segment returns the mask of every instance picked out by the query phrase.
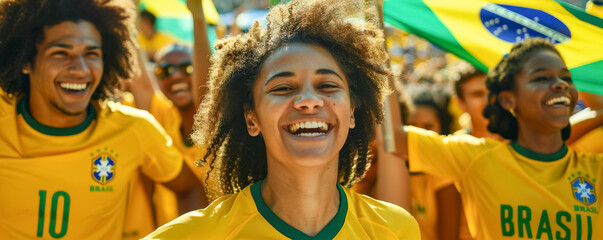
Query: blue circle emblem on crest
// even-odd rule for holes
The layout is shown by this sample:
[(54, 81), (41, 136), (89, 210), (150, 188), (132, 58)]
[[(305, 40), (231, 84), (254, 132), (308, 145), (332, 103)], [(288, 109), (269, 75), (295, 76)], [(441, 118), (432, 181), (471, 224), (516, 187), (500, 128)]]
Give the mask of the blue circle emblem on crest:
[(528, 38), (537, 37), (544, 38), (554, 44), (561, 43), (571, 40), (571, 31), (562, 21), (548, 13), (540, 10), (529, 8), (507, 5), (488, 3), (482, 7), (480, 14), (480, 18), (483, 25), (488, 31), (498, 38), (510, 43), (516, 43), (524, 40)]
[(114, 177), (115, 165), (114, 161), (113, 160), (109, 155), (105, 154), (104, 154), (96, 158), (93, 162), (93, 178), (97, 181), (102, 184), (104, 184), (108, 182)]
[(574, 198), (588, 206), (596, 201), (595, 189), (593, 184), (585, 178), (581, 177), (579, 177), (574, 180), (571, 182)]

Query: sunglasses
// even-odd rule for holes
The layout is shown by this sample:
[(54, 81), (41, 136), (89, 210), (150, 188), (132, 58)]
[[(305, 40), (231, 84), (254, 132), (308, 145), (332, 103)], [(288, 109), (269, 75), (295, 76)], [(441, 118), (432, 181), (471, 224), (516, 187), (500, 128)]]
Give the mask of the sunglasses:
[(177, 65), (169, 63), (165, 63), (160, 64), (154, 69), (154, 73), (157, 78), (161, 80), (171, 76), (177, 71), (180, 71), (182, 74), (191, 75), (193, 71), (193, 67), (191, 63), (192, 62), (183, 62)]

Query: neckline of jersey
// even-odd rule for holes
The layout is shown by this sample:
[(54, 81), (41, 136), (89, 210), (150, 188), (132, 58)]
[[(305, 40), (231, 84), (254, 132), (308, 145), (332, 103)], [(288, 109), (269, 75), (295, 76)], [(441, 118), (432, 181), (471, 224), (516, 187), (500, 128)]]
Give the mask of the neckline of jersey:
[(19, 101), (17, 105), (17, 113), (22, 115), (26, 123), (35, 130), (44, 134), (54, 136), (67, 136), (74, 135), (80, 133), (90, 126), (92, 122), (96, 117), (96, 110), (90, 103), (87, 108), (87, 116), (83, 122), (73, 127), (63, 128), (56, 128), (44, 125), (36, 120), (31, 114), (29, 110), (29, 100), (26, 96)]
[(297, 240), (300, 239), (306, 240), (315, 239), (333, 239), (341, 229), (343, 227), (348, 208), (348, 204), (346, 195), (342, 187), (337, 183), (337, 188), (339, 192), (340, 200), (340, 204), (337, 213), (329, 223), (314, 237), (308, 235), (302, 232), (288, 224), (277, 216), (265, 203), (261, 195), (261, 182), (264, 180), (261, 180), (250, 187), (250, 191), (259, 212), (277, 231), (289, 238)]
[(512, 141), (510, 144), (515, 151), (521, 155), (528, 158), (539, 161), (548, 162), (552, 162), (561, 159), (566, 156), (566, 155), (568, 151), (568, 148), (564, 143), (560, 150), (550, 154), (545, 154), (536, 152), (526, 148), (518, 144), (517, 141)]

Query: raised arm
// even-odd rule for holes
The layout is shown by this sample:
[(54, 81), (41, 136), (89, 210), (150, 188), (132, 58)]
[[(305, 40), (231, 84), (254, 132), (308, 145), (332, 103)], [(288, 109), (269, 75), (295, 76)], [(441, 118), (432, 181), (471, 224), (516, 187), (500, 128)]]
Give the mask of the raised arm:
[(571, 144), (578, 140), (585, 135), (591, 131), (599, 127), (603, 126), (603, 96), (595, 94), (583, 92), (580, 92), (580, 96), (586, 104), (590, 109), (582, 111), (576, 114), (570, 118), (571, 128), (571, 133), (570, 138), (566, 140), (566, 144)]
[[(375, 181), (370, 192), (373, 197), (385, 201), (396, 204), (410, 211), (411, 207), (410, 200), (409, 172), (406, 166), (406, 134), (402, 131), (401, 117), (397, 98), (395, 94), (391, 94), (386, 100), (384, 108), (384, 123), (377, 127), (376, 131), (377, 165), (376, 163), (377, 171)], [(384, 28), (383, 19), (383, 0), (380, 0), (375, 2), (380, 19), (382, 29)], [(394, 86), (394, 80), (390, 78), (389, 86)]]
[(145, 65), (142, 51), (133, 47), (132, 52), (135, 56), (135, 63), (136, 65), (132, 80), (131, 81), (131, 86), (127, 87), (134, 97), (135, 102), (137, 108), (145, 110), (149, 110), (150, 108), (152, 97), (155, 92), (159, 87), (155, 86), (146, 69)]
[(382, 136), (380, 127), (377, 127), (377, 142), (376, 146), (377, 152), (377, 172), (374, 184), (371, 191), (371, 195), (376, 198), (385, 201), (401, 206), (410, 212), (411, 211), (410, 194), (410, 187), (409, 172), (406, 164), (406, 160), (393, 153), (386, 152), (382, 140)]
[(208, 0), (187, 0), (187, 5), (193, 16), (194, 30), (194, 41), (193, 66), (194, 70), (192, 76), (192, 86), (195, 108), (197, 108), (201, 101), (206, 91), (206, 84), (209, 71), (211, 51), (207, 31), (207, 27), (203, 10), (203, 2)]
[(179, 214), (183, 214), (190, 211), (202, 208), (204, 208), (208, 205), (208, 201), (203, 186), (199, 180), (194, 174), (187, 164), (183, 163), (182, 169), (180, 173), (176, 178), (171, 181), (167, 182), (163, 184), (177, 195), (178, 199), (178, 206)]

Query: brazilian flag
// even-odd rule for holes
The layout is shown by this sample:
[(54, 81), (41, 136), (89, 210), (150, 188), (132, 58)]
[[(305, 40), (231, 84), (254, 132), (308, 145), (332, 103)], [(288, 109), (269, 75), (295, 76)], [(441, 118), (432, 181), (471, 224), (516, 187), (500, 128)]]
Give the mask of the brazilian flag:
[[(145, 9), (152, 13), (157, 17), (156, 28), (161, 32), (168, 35), (182, 43), (191, 44), (193, 43), (193, 23), (192, 16), (186, 4), (186, 0), (140, 0), (140, 8)], [(216, 41), (217, 37), (212, 26), (218, 24), (220, 19), (219, 15), (212, 1), (210, 0), (202, 0), (203, 9), (206, 22), (211, 25), (208, 27), (208, 35), (211, 46)]]
[(563, 2), (554, 0), (393, 0), (384, 0), (384, 21), (407, 32), (422, 37), (471, 63), (484, 72), (495, 65), (510, 49), (514, 43), (532, 37), (545, 38), (554, 43), (564, 58), (576, 85), (579, 90), (603, 95), (603, 19), (591, 15), (578, 8)]

